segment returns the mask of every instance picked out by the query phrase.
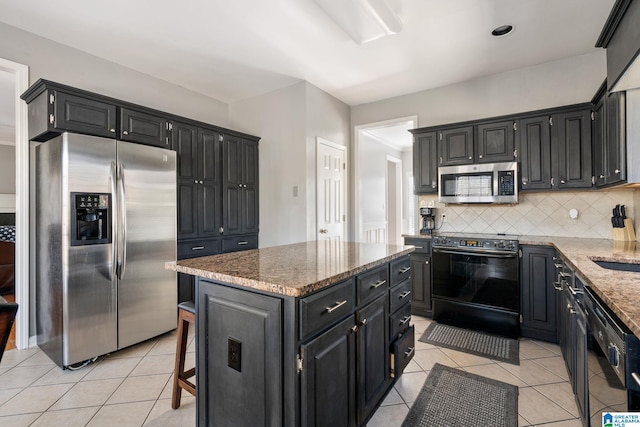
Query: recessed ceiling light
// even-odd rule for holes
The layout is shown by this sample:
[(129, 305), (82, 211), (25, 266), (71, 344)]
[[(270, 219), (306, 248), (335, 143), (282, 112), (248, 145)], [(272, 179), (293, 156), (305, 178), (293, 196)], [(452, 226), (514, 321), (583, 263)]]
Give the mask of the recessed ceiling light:
[(499, 37), (507, 35), (513, 31), (514, 27), (511, 25), (503, 25), (494, 29), (491, 33), (494, 37)]

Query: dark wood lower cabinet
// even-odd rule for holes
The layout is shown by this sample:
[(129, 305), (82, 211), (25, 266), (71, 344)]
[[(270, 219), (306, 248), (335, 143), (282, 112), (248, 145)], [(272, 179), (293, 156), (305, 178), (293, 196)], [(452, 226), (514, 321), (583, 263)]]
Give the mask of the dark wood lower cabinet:
[(358, 406), (359, 410), (358, 419), (360, 423), (365, 422), (371, 414), (387, 390), (391, 382), (388, 337), (388, 322), (389, 314), (388, 310), (389, 304), (387, 295), (377, 299), (357, 312), (356, 318), (359, 329), (357, 333), (358, 339)]
[(301, 353), (305, 365), (300, 375), (301, 391), (301, 416), (302, 424), (308, 426), (328, 427), (343, 426), (354, 426), (356, 419), (356, 335), (353, 330), (355, 319), (352, 315), (320, 336), (301, 346)]
[(521, 312), (522, 316), (521, 333), (523, 337), (538, 339), (553, 342), (557, 342), (556, 293), (554, 286), (555, 274), (554, 257), (556, 253), (554, 248), (547, 246), (536, 246), (522, 245), (521, 250), (521, 268), (520, 272), (521, 284)]

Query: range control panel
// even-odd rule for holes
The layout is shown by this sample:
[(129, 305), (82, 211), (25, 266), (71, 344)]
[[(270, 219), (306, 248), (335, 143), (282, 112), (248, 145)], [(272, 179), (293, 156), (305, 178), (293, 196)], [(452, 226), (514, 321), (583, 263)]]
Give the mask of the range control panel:
[(462, 250), (467, 249), (476, 251), (480, 250), (491, 251), (501, 251), (516, 252), (518, 249), (518, 240), (505, 238), (472, 238), (452, 236), (438, 236), (432, 238), (432, 247), (457, 249)]

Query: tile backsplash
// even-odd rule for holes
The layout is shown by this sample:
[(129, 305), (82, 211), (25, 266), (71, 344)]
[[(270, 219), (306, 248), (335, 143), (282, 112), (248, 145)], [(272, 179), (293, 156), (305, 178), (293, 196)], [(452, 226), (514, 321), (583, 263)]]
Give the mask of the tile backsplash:
[[(474, 205), (470, 204), (466, 205), (442, 204), (437, 201), (437, 195), (420, 195), (419, 206), (426, 206), (433, 201), (437, 210), (436, 226), (440, 232), (501, 233), (519, 235), (536, 235), (612, 239), (611, 215), (616, 204), (625, 205), (627, 217), (634, 218), (634, 190), (613, 190), (607, 191), (554, 192), (538, 193), (520, 193), (518, 205), (490, 205), (486, 204)], [(575, 209), (579, 212), (577, 219), (570, 219), (569, 209)], [(442, 214), (446, 214), (446, 221), (442, 224)]]

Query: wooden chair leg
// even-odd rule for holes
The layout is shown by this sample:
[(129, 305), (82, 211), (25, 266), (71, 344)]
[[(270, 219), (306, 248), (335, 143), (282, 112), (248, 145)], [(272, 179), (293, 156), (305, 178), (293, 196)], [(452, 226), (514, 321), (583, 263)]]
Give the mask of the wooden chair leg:
[(184, 366), (186, 353), (188, 334), (189, 323), (184, 316), (185, 312), (183, 310), (179, 310), (179, 316), (177, 332), (176, 358), (174, 371), (174, 375), (172, 399), (172, 408), (177, 409), (180, 405), (182, 388), (180, 385), (180, 380), (184, 371)]

